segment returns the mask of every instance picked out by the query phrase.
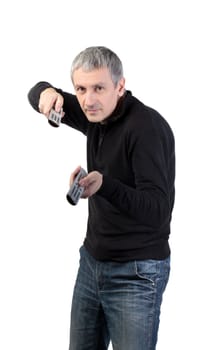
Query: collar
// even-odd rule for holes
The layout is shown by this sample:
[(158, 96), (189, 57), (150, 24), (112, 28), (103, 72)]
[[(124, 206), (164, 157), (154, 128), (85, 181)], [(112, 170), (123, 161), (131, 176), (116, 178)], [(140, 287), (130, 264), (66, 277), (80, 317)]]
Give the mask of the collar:
[(127, 108), (129, 99), (132, 95), (131, 91), (125, 91), (124, 95), (119, 99), (115, 109), (110, 116), (105, 119), (101, 124), (102, 125), (107, 125), (114, 122), (119, 119), (125, 114), (126, 108)]

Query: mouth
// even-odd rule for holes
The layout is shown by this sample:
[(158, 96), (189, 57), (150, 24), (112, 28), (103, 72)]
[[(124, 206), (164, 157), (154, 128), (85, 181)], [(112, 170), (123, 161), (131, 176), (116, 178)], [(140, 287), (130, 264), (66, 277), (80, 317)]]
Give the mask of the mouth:
[(99, 109), (86, 109), (85, 112), (91, 114), (95, 114), (99, 112)]

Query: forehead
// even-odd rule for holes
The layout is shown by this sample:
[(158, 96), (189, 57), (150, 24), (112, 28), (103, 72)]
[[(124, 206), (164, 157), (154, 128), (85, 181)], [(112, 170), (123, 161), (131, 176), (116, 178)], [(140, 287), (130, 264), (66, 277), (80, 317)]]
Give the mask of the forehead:
[(88, 86), (92, 85), (101, 84), (108, 84), (112, 83), (110, 72), (107, 67), (103, 67), (103, 68), (91, 70), (92, 71), (85, 71), (81, 68), (78, 69), (74, 71), (73, 75), (73, 79), (74, 85)]

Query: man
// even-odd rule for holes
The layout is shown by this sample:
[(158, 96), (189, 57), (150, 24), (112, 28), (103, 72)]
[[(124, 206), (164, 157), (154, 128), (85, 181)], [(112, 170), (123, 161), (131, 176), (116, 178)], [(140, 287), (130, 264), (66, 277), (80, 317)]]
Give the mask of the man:
[[(70, 350), (106, 350), (111, 339), (113, 350), (154, 350), (156, 347), (162, 296), (168, 280), (170, 267), (170, 250), (169, 243), (170, 225), (174, 199), (175, 155), (173, 134), (166, 120), (156, 111), (146, 106), (125, 89), (125, 83), (121, 61), (115, 53), (104, 47), (90, 47), (81, 52), (72, 63), (71, 76), (75, 91), (75, 95), (67, 93), (45, 82), (40, 82), (31, 89), (28, 96), (30, 102), (34, 109), (48, 116), (52, 107), (59, 112), (63, 107), (64, 115), (61, 122), (87, 135), (87, 153), (88, 175), (78, 182), (85, 188), (82, 197), (89, 199), (89, 211), (86, 237), (80, 251), (80, 265), (73, 295), (70, 334)], [(70, 185), (80, 169), (78, 168), (71, 174)]]

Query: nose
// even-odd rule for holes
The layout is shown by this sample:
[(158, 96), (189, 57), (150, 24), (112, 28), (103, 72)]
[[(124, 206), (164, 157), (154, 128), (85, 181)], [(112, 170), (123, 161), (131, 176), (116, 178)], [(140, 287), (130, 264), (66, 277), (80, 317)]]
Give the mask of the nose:
[(95, 96), (94, 92), (90, 91), (88, 91), (85, 96), (85, 105), (88, 106), (92, 106), (95, 102), (96, 98), (95, 100)]

